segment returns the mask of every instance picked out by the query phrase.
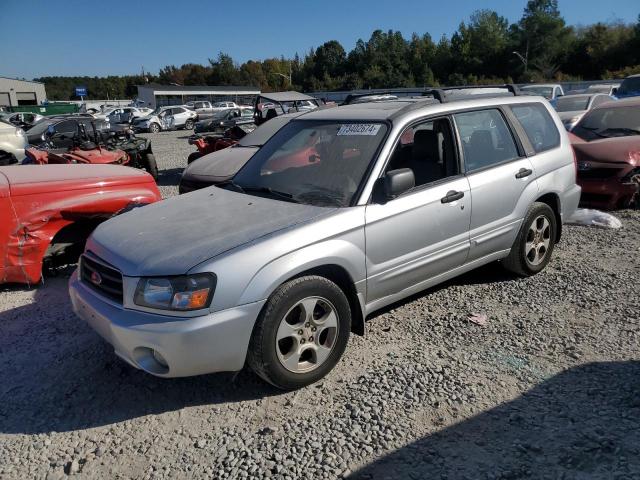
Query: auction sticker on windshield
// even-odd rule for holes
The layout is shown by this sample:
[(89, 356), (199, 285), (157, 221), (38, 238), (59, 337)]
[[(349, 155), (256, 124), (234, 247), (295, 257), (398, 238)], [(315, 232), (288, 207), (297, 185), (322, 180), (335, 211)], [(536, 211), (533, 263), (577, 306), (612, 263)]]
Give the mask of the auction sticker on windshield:
[(374, 136), (377, 134), (382, 124), (359, 124), (347, 124), (341, 125), (337, 133), (337, 136), (359, 135)]

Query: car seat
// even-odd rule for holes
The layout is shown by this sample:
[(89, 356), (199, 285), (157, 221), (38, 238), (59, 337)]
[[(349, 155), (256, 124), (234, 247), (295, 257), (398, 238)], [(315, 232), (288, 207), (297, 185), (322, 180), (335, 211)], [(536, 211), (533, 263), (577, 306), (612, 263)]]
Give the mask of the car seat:
[(438, 180), (444, 177), (444, 167), (441, 156), (441, 144), (438, 133), (432, 130), (417, 130), (414, 135), (414, 140), (411, 157), (408, 167), (413, 171), (415, 178), (415, 183), (417, 186)]
[(465, 162), (467, 170), (471, 170), (481, 168), (486, 164), (490, 163), (495, 153), (495, 149), (492, 136), (490, 130), (475, 130), (472, 134), (468, 143), (464, 148), (465, 158)]

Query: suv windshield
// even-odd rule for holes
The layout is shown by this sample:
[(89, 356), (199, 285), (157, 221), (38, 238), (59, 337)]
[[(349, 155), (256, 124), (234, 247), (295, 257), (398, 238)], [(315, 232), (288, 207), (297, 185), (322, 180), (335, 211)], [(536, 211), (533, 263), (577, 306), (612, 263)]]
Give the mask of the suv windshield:
[(387, 126), (382, 123), (352, 123), (329, 121), (313, 121), (293, 121), (285, 126), (258, 151), (233, 179), (233, 186), (246, 192), (263, 194), (300, 203), (322, 206), (346, 207), (350, 204), (379, 146), (387, 131)]
[(556, 111), (560, 112), (581, 111), (586, 110), (590, 99), (590, 97), (572, 97), (568, 96), (557, 99), (555, 107)]
[(574, 128), (571, 132), (584, 140), (589, 141), (600, 138), (618, 137), (623, 136), (640, 135), (640, 110), (636, 107), (629, 106), (627, 107), (601, 108), (590, 111)]

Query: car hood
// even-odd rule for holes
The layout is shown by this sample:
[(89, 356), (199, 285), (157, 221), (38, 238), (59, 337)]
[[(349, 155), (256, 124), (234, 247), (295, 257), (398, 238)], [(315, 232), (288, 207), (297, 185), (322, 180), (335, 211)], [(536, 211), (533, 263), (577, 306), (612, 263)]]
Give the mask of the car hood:
[(577, 158), (582, 161), (608, 162), (615, 163), (629, 163), (633, 165), (640, 165), (640, 136), (635, 136), (617, 137), (600, 139), (587, 142), (576, 136), (571, 136), (572, 145), (576, 153)]
[(200, 263), (235, 248), (331, 212), (336, 209), (298, 204), (228, 191), (215, 187), (197, 191), (162, 201), (111, 219), (101, 224), (94, 232), (87, 243), (87, 248), (104, 260), (118, 268), (127, 276), (155, 276), (184, 274)]
[(227, 180), (234, 176), (259, 149), (258, 147), (229, 147), (206, 155), (194, 161), (184, 170), (182, 179), (195, 179), (209, 181), (213, 183), (220, 182)]

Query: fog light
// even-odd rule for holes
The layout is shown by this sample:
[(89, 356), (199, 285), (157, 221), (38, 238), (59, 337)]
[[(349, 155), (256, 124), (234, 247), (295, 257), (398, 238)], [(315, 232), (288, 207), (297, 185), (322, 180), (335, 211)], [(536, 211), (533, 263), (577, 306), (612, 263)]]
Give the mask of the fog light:
[(152, 352), (154, 359), (161, 365), (166, 368), (168, 368), (168, 363), (165, 359), (158, 351), (154, 349)]

